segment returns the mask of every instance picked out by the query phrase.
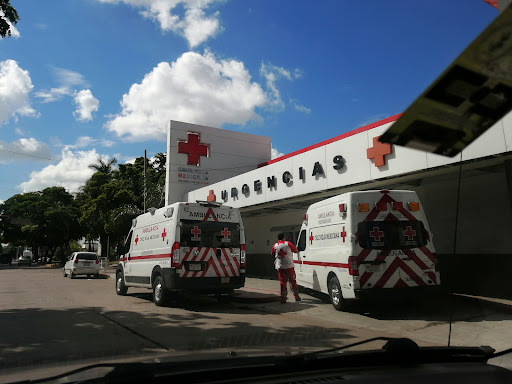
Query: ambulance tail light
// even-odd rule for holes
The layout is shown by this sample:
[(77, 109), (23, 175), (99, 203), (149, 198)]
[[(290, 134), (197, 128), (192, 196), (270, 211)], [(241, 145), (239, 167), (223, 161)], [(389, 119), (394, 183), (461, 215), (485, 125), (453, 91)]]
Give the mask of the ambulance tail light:
[(410, 212), (411, 211), (419, 211), (420, 207), (420, 206), (419, 202), (409, 202), (408, 204)]
[(171, 264), (172, 267), (179, 267), (180, 263), (180, 244), (179, 242), (175, 242), (172, 247), (172, 251), (171, 253), (172, 257)]
[(97, 258), (96, 260), (96, 264), (99, 264), (99, 260)]
[(245, 244), (241, 244), (240, 247), (240, 271), (241, 273), (245, 273), (246, 263), (246, 257)]
[(347, 207), (346, 204), (342, 204), (344, 203), (340, 204), (339, 205), (339, 209), (340, 213), (343, 213), (347, 211)]
[(303, 223), (307, 225), (308, 217), (307, 213), (304, 213), (303, 216)]
[(358, 203), (358, 211), (361, 212), (368, 212), (370, 211), (370, 207), (369, 203)]
[(358, 272), (359, 264), (359, 263), (356, 256), (350, 256), (348, 259), (348, 263), (349, 275), (355, 276), (359, 276), (359, 270)]
[(77, 264), (78, 262), (78, 257), (76, 257), (74, 263)]

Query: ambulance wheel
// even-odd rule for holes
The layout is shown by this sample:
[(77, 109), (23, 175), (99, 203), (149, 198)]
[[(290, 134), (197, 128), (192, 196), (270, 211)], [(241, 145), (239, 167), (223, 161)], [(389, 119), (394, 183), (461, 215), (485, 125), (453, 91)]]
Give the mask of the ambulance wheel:
[(124, 281), (122, 272), (118, 272), (116, 276), (116, 291), (117, 295), (121, 295), (122, 296), (126, 295), (128, 289), (125, 284)]
[(161, 276), (157, 276), (154, 282), (153, 287), (153, 299), (154, 303), (158, 306), (164, 306), (166, 303), (168, 294), (167, 293), (164, 286), (164, 281), (162, 277)]
[(341, 287), (338, 279), (335, 276), (330, 279), (329, 284), (329, 294), (331, 302), (334, 308), (339, 311), (343, 310), (346, 304), (341, 291)]
[(67, 274), (65, 268), (63, 271), (63, 277), (67, 277)]

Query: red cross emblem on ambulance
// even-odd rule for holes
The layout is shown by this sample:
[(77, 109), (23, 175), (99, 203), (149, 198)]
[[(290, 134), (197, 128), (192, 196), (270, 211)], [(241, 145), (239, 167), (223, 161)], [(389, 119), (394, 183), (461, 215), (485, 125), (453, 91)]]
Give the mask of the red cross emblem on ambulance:
[(192, 235), (193, 233), (193, 237), (197, 238), (200, 233), (201, 235), (201, 229), (200, 229), (196, 226), (194, 226), (191, 230)]
[(224, 239), (229, 239), (229, 235), (232, 233), (226, 228), (224, 228), (222, 232), (221, 230), (221, 234), (222, 234)]
[(403, 232), (403, 235), (406, 236), (409, 241), (413, 240), (415, 235), (416, 235), (416, 231), (411, 228), (413, 227), (409, 226), (406, 226), (406, 228)]
[(375, 241), (380, 241), (381, 237), (385, 236), (384, 235), (384, 233), (377, 227), (373, 227), (373, 229), (370, 233), (370, 235), (374, 240)]
[(204, 144), (200, 142), (200, 133), (191, 133), (190, 131), (187, 135), (187, 141), (183, 140), (178, 140), (177, 145), (177, 153), (187, 154), (187, 165), (191, 165), (200, 166), (200, 156), (209, 157), (209, 145)]

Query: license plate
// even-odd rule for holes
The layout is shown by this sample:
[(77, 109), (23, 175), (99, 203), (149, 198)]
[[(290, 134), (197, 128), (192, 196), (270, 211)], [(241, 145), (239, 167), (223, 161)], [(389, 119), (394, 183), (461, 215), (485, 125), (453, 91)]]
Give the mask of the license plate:
[(225, 284), (229, 283), (229, 277), (222, 277), (221, 280), (221, 284)]
[(199, 264), (189, 264), (189, 270), (192, 271), (200, 271), (201, 269), (201, 265)]
[(366, 268), (367, 272), (379, 272), (380, 270), (380, 265), (367, 265)]
[(91, 263), (89, 262), (84, 262), (84, 266), (90, 266)]

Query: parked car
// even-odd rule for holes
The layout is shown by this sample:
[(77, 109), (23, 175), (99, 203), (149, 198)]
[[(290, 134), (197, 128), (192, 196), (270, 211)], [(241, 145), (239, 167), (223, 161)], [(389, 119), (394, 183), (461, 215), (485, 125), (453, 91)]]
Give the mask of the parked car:
[(18, 260), (18, 264), (19, 266), (24, 265), (28, 265), (29, 267), (32, 263), (32, 258), (29, 256), (20, 256), (20, 258)]
[(88, 277), (92, 276), (99, 277), (100, 263), (98, 257), (95, 253), (91, 252), (74, 252), (69, 258), (64, 267), (63, 274), (64, 277), (69, 276), (70, 279), (77, 275), (87, 275)]

